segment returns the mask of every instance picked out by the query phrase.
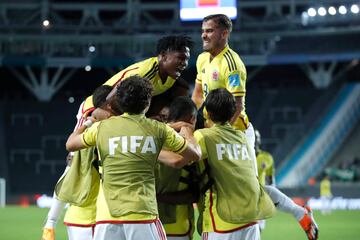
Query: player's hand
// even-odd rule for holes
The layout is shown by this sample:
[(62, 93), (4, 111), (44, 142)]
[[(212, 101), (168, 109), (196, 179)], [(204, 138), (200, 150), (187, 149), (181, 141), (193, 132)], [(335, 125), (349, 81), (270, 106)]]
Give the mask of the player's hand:
[(193, 129), (191, 125), (190, 126), (186, 125), (183, 125), (180, 130), (179, 133), (179, 134), (185, 138), (192, 138), (193, 136), (194, 129)]
[(110, 112), (100, 108), (96, 108), (92, 113), (91, 117), (92, 117), (98, 121), (99, 121), (109, 118), (112, 114)]
[(305, 232), (307, 236), (308, 240), (317, 240), (318, 238), (319, 230), (317, 225), (313, 217), (313, 213), (310, 207), (306, 206), (305, 208), (307, 212), (306, 213), (302, 219), (299, 222), (301, 226)]

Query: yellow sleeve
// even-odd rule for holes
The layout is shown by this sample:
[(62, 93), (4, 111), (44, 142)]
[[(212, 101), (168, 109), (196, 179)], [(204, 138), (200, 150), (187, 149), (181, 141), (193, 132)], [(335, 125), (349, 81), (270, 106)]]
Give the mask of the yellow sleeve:
[(267, 161), (269, 161), (267, 170), (266, 171), (266, 176), (274, 176), (275, 172), (274, 163), (273, 157), (269, 154), (268, 156), (269, 160)]
[(96, 122), (89, 128), (87, 128), (81, 136), (82, 143), (86, 146), (96, 146), (96, 142), (97, 138), (98, 127), (100, 123), (101, 122)]
[(204, 138), (200, 131), (195, 131), (194, 134), (194, 136), (201, 149), (202, 155), (202, 160), (208, 158), (208, 156), (207, 152)]
[(234, 95), (235, 96), (245, 96), (246, 92), (246, 80), (247, 76), (246, 69), (244, 64), (240, 58), (236, 53), (231, 53), (230, 55), (231, 61), (231, 65), (227, 64), (222, 65), (224, 66), (223, 70), (225, 79), (225, 85), (228, 91)]
[(139, 68), (136, 70), (136, 74), (142, 77), (150, 79), (154, 78), (154, 77), (157, 73), (159, 70), (159, 66), (158, 62), (157, 57), (154, 57), (147, 59), (137, 63), (136, 66)]
[(86, 100), (85, 100), (81, 110), (82, 114), (82, 116), (85, 120), (88, 115), (89, 117), (89, 113), (90, 113), (94, 110), (93, 99), (92, 95), (88, 97), (87, 96)]
[(165, 136), (166, 134), (165, 141), (163, 147), (177, 153), (180, 153), (186, 149), (187, 145), (187, 141), (179, 134), (173, 129), (165, 124), (164, 123), (165, 129)]
[(225, 80), (226, 82), (226, 86), (227, 90), (235, 96), (245, 96), (246, 90), (246, 78), (237, 68), (236, 70), (229, 72), (229, 70)]
[(124, 69), (114, 75), (103, 84), (104, 85), (108, 85), (113, 87), (114, 86), (119, 82), (129, 77), (140, 73), (138, 73), (139, 70), (139, 66), (135, 63), (136, 64), (131, 65)]
[[(122, 70), (114, 75), (103, 84), (104, 85), (112, 86), (112, 87), (124, 79), (133, 75), (138, 74), (138, 69), (140, 68), (136, 65), (134, 64)], [(82, 111), (83, 115), (83, 118), (85, 118), (90, 114), (88, 113), (94, 110), (93, 100), (93, 97), (92, 95), (86, 98)]]

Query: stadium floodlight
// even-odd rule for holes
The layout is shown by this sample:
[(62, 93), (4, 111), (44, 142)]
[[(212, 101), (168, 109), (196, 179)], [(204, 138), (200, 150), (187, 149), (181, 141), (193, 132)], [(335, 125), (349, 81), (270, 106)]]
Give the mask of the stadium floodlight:
[(359, 9), (358, 5), (354, 4), (351, 6), (351, 12), (355, 14), (358, 14), (359, 13)]
[(341, 5), (339, 8), (339, 13), (343, 15), (345, 15), (347, 12), (347, 8), (345, 6)]
[(320, 9), (319, 7), (317, 13), (321, 16), (325, 16), (327, 12), (325, 8), (324, 7), (320, 7)]
[(316, 10), (313, 8), (309, 8), (307, 11), (308, 15), (311, 17), (315, 17), (317, 13), (316, 14)]
[(92, 69), (90, 65), (86, 65), (85, 67), (85, 71), (87, 71), (88, 72), (92, 70), (90, 69)]
[(304, 26), (308, 25), (309, 17), (307, 12), (305, 10), (302, 14), (301, 19), (302, 25)]
[(336, 15), (337, 12), (335, 7), (332, 6), (328, 8), (328, 13), (333, 16)]
[(44, 21), (43, 19), (42, 25), (46, 28), (48, 28), (50, 25), (50, 21), (46, 19)]
[(92, 46), (89, 46), (88, 50), (89, 48), (89, 52), (93, 53), (93, 52), (97, 51), (96, 50), (95, 46), (91, 45)]

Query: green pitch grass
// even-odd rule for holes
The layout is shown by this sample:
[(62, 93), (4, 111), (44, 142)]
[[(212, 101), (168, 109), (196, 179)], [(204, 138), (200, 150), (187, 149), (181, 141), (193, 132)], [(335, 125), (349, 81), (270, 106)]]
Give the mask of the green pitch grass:
[[(7, 240), (17, 240), (21, 239), (32, 240), (40, 240), (43, 223), (49, 209), (42, 209), (35, 207), (23, 208), (10, 206), (12, 207), (0, 208), (0, 239)], [(331, 215), (324, 216), (319, 212), (315, 212), (315, 217), (317, 220), (320, 230), (320, 240), (360, 240), (360, 211), (333, 211)], [(266, 227), (261, 236), (263, 240), (282, 240), (286, 239), (297, 240), (306, 240), (305, 235), (298, 225), (298, 223), (289, 215), (281, 213), (277, 213), (275, 217), (266, 222)], [(65, 226), (62, 223), (62, 217), (56, 229), (56, 240), (66, 240), (67, 238)], [(194, 239), (198, 240), (201, 238), (195, 235)]]

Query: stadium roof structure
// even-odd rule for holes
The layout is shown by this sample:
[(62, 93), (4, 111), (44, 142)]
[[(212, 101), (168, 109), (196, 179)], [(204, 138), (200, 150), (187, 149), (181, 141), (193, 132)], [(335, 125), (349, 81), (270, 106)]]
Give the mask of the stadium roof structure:
[[(174, 0), (170, 1), (159, 0), (155, 1), (144, 0), (92, 1), (46, 0), (30, 1), (20, 0), (8, 1), (0, 0), (0, 66), (9, 68), (20, 81), (34, 89), (31, 85), (32, 67), (41, 67), (46, 82), (62, 82), (70, 78), (75, 69), (87, 66), (110, 68), (124, 66), (154, 54), (156, 42), (161, 35), (176, 34), (187, 34), (195, 40), (194, 56), (201, 52), (201, 22), (181, 22), (179, 16), (179, 2)], [(357, 43), (360, 38), (360, 19), (358, 14), (345, 14), (309, 17), (307, 10), (311, 7), (349, 7), (355, 2), (348, 0), (330, 0), (321, 2), (314, 0), (243, 0), (237, 1), (238, 17), (234, 22), (230, 43), (231, 47), (241, 55), (247, 66), (255, 66), (259, 67), (270, 64), (303, 64), (305, 69), (310, 69), (309, 76), (313, 69), (309, 63), (340, 62), (351, 62), (360, 57), (360, 47)], [(47, 68), (56, 68), (59, 76), (55, 79), (47, 80)], [(21, 76), (18, 68), (24, 68), (29, 76)], [(331, 69), (326, 69), (327, 74), (331, 74)], [(194, 65), (194, 59), (189, 63)]]

